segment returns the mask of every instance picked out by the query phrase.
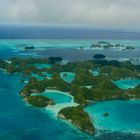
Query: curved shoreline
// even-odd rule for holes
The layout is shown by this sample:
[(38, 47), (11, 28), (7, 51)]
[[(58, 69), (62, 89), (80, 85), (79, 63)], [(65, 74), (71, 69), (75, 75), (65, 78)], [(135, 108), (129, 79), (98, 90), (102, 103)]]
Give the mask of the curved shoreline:
[(74, 97), (73, 96), (68, 93), (70, 92), (65, 92), (57, 90), (51, 89), (46, 89), (45, 92), (42, 93), (53, 92), (61, 94), (68, 96), (72, 98), (72, 102), (74, 102)]
[(45, 92), (42, 93), (45, 93), (52, 92), (60, 94), (71, 97), (71, 101), (68, 103), (58, 103), (54, 105), (48, 105), (46, 108), (46, 110), (51, 112), (51, 114), (52, 112), (54, 116), (55, 115), (57, 117), (59, 111), (64, 108), (68, 107), (72, 107), (80, 105), (74, 102), (74, 97), (67, 92), (64, 92), (57, 90), (46, 89)]
[[(121, 124), (123, 127), (124, 125), (120, 123), (120, 127), (118, 126), (115, 125), (117, 124), (112, 125), (114, 124), (110, 124), (109, 122), (111, 121), (116, 122), (112, 120), (111, 119), (112, 118), (114, 118), (114, 116), (112, 114), (114, 114), (113, 112), (111, 113), (110, 112), (108, 109), (104, 111), (101, 109), (99, 113), (99, 111), (95, 112), (97, 111), (94, 111), (97, 110), (99, 110), (100, 107), (103, 107), (103, 105), (96, 108), (96, 105), (98, 105), (98, 103), (101, 104), (107, 102), (107, 103), (112, 102), (120, 102), (125, 103), (123, 102), (132, 103), (130, 102), (134, 103), (133, 102), (135, 103), (136, 101), (136, 105), (138, 102), (140, 105), (140, 100), (136, 99), (137, 100), (133, 99), (131, 100), (130, 98), (130, 100), (122, 101), (123, 100), (118, 100), (104, 101), (96, 102), (96, 104), (94, 104), (94, 103), (90, 105), (86, 107), (84, 110), (88, 113), (91, 119), (93, 120), (94, 117), (94, 123), (95, 127), (98, 131), (96, 132), (104, 131), (111, 132), (115, 132), (113, 133), (117, 132), (124, 133), (129, 133), (134, 134), (132, 133), (139, 134), (140, 134), (140, 128), (136, 128), (132, 127), (133, 129), (125, 127), (121, 128)], [(109, 116), (107, 117), (105, 118), (107, 119), (108, 119), (108, 117), (111, 116), (110, 120), (106, 121), (109, 123), (109, 124), (107, 125), (111, 125), (112, 128), (108, 127), (108, 128), (106, 127), (107, 123), (105, 125), (101, 125), (102, 122), (106, 122), (104, 119), (105, 119), (103, 116), (103, 113), (105, 112), (109, 113), (109, 115)], [(89, 109), (87, 108), (91, 106), (92, 106), (96, 110), (87, 110)], [(110, 105), (112, 104), (108, 105), (106, 106), (112, 106)], [(118, 106), (114, 107), (117, 108), (117, 107)], [(117, 115), (118, 115), (120, 114), (115, 114)], [(137, 127), (139, 125), (135, 126)], [(114, 113), (116, 110), (115, 108), (115, 110)], [(93, 114), (95, 115), (90, 115)], [(103, 121), (102, 118), (102, 117), (103, 117)], [(119, 122), (119, 117), (118, 120)], [(101, 119), (98, 119), (99, 118)], [(93, 121), (92, 122), (93, 124)]]

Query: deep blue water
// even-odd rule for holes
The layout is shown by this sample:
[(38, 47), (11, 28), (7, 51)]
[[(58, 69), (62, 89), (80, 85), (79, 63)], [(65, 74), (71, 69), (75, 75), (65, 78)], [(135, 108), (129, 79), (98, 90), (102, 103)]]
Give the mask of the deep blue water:
[(91, 28), (77, 27), (67, 27), (43, 26), (21, 26), (14, 25), (12, 26), (4, 25), (0, 25), (0, 38), (3, 39), (30, 39), (28, 38), (35, 39), (40, 39), (44, 38), (51, 39), (87, 39), (91, 38), (91, 39), (95, 38), (100, 39), (136, 39), (140, 39), (140, 33), (138, 32), (130, 32), (122, 31), (104, 30), (96, 30)]
[[(4, 59), (9, 58), (15, 55), (11, 52), (14, 50), (10, 49), (6, 49), (8, 48), (4, 49), (1, 49), (0, 52), (0, 58)], [(1, 47), (2, 47), (2, 46), (1, 45)]]

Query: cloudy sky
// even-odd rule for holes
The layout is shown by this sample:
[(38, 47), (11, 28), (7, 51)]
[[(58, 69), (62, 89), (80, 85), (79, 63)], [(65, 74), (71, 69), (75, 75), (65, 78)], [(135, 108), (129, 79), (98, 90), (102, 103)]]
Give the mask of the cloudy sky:
[(135, 30), (139, 29), (140, 31), (140, 0), (0, 0), (0, 23), (8, 23), (15, 24), (13, 23), (32, 24), (46, 24), (67, 25), (80, 25), (97, 27), (106, 28), (125, 28)]

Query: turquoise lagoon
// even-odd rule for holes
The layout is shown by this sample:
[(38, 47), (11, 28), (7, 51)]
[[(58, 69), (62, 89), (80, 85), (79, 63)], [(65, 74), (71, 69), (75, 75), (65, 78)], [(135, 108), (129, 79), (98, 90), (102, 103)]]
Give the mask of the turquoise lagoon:
[[(51, 90), (47, 89), (44, 93), (41, 93), (41, 95), (48, 97), (48, 98), (52, 99), (55, 103), (55, 105), (50, 105), (46, 107), (46, 110), (52, 114), (53, 116), (53, 117), (57, 118), (58, 112), (62, 109), (67, 107), (78, 106), (78, 104), (74, 102), (74, 100), (73, 95), (72, 97), (69, 93), (56, 90)], [(31, 95), (33, 96), (40, 95), (40, 94), (38, 94), (34, 93), (34, 94)]]
[[(85, 109), (89, 114), (92, 120), (92, 121), (95, 125), (96, 129), (101, 130), (114, 131), (127, 132), (131, 132), (131, 133), (135, 132), (139, 133), (140, 129), (140, 118), (139, 120), (140, 114), (140, 101), (138, 100), (131, 100), (129, 101), (108, 101), (96, 103), (85, 108)], [(110, 115), (106, 117), (102, 115), (105, 113), (107, 113)]]
[(55, 104), (56, 105), (51, 106), (51, 105), (46, 108), (46, 110), (50, 112), (57, 117), (59, 111), (62, 109), (67, 107), (78, 106), (78, 104), (74, 102), (74, 100), (73, 95), (72, 97), (69, 93), (56, 90), (45, 90), (47, 91), (42, 94), (45, 96), (46, 96), (51, 99), (54, 100)]
[(43, 76), (44, 75), (49, 79), (53, 78), (52, 77), (52, 74), (51, 74), (47, 72), (42, 72)]
[(40, 81), (44, 79), (46, 77), (42, 76), (41, 76), (37, 74), (33, 73), (32, 76), (33, 77), (34, 77), (38, 80)]
[(52, 64), (34, 64), (33, 66), (37, 67), (38, 69), (47, 68), (51, 68), (52, 66)]
[[(71, 96), (67, 93), (55, 90), (47, 90), (43, 93), (40, 94), (46, 96), (49, 98), (55, 101), (56, 104), (61, 103), (69, 103), (73, 100), (72, 96)], [(39, 94), (35, 94), (37, 93), (33, 94), (31, 95), (41, 95)]]
[(75, 79), (75, 74), (71, 72), (62, 72), (61, 71), (60, 76), (65, 82), (70, 83)]
[(123, 89), (135, 88), (136, 86), (140, 84), (140, 80), (138, 79), (124, 79), (126, 80), (121, 80), (113, 81), (114, 84), (120, 88)]
[(52, 76), (53, 75), (47, 72), (43, 72), (42, 74), (44, 75), (40, 75), (33, 73), (32, 72), (32, 76), (36, 78), (38, 80), (42, 80), (46, 78), (51, 79)]
[(44, 95), (51, 99), (55, 101), (55, 103), (70, 103), (72, 101), (72, 97), (62, 92), (58, 91), (47, 91), (44, 93), (42, 94)]
[(36, 78), (38, 80), (42, 80), (46, 78), (51, 79), (52, 75), (46, 72), (42, 74), (44, 75), (42, 76), (41, 76), (37, 74), (33, 73), (32, 76)]
[[(52, 76), (53, 75), (47, 72), (42, 72), (42, 75), (39, 75), (35, 73), (31, 73), (33, 74), (31, 75), (39, 80), (42, 80), (46, 78), (51, 79)], [(52, 64), (34, 64), (32, 65), (39, 69), (45, 68), (49, 69), (48, 68), (52, 67)]]

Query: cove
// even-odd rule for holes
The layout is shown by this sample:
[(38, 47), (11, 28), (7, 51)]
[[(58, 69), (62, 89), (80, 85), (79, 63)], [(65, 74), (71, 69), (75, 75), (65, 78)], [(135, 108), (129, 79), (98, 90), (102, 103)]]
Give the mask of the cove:
[[(96, 128), (96, 129), (101, 130), (120, 131), (121, 132), (138, 132), (140, 129), (140, 101), (138, 100), (132, 100), (128, 101), (110, 101), (98, 102), (89, 106), (85, 108), (85, 111), (88, 112)], [(105, 113), (108, 113), (109, 115), (105, 117), (103, 114)]]
[(60, 76), (65, 82), (70, 83), (75, 79), (75, 74), (71, 72), (62, 72), (61, 71)]
[(135, 88), (139, 83), (140, 85), (140, 80), (138, 79), (127, 79), (125, 80), (121, 80), (113, 81), (114, 84), (120, 88), (123, 89)]

